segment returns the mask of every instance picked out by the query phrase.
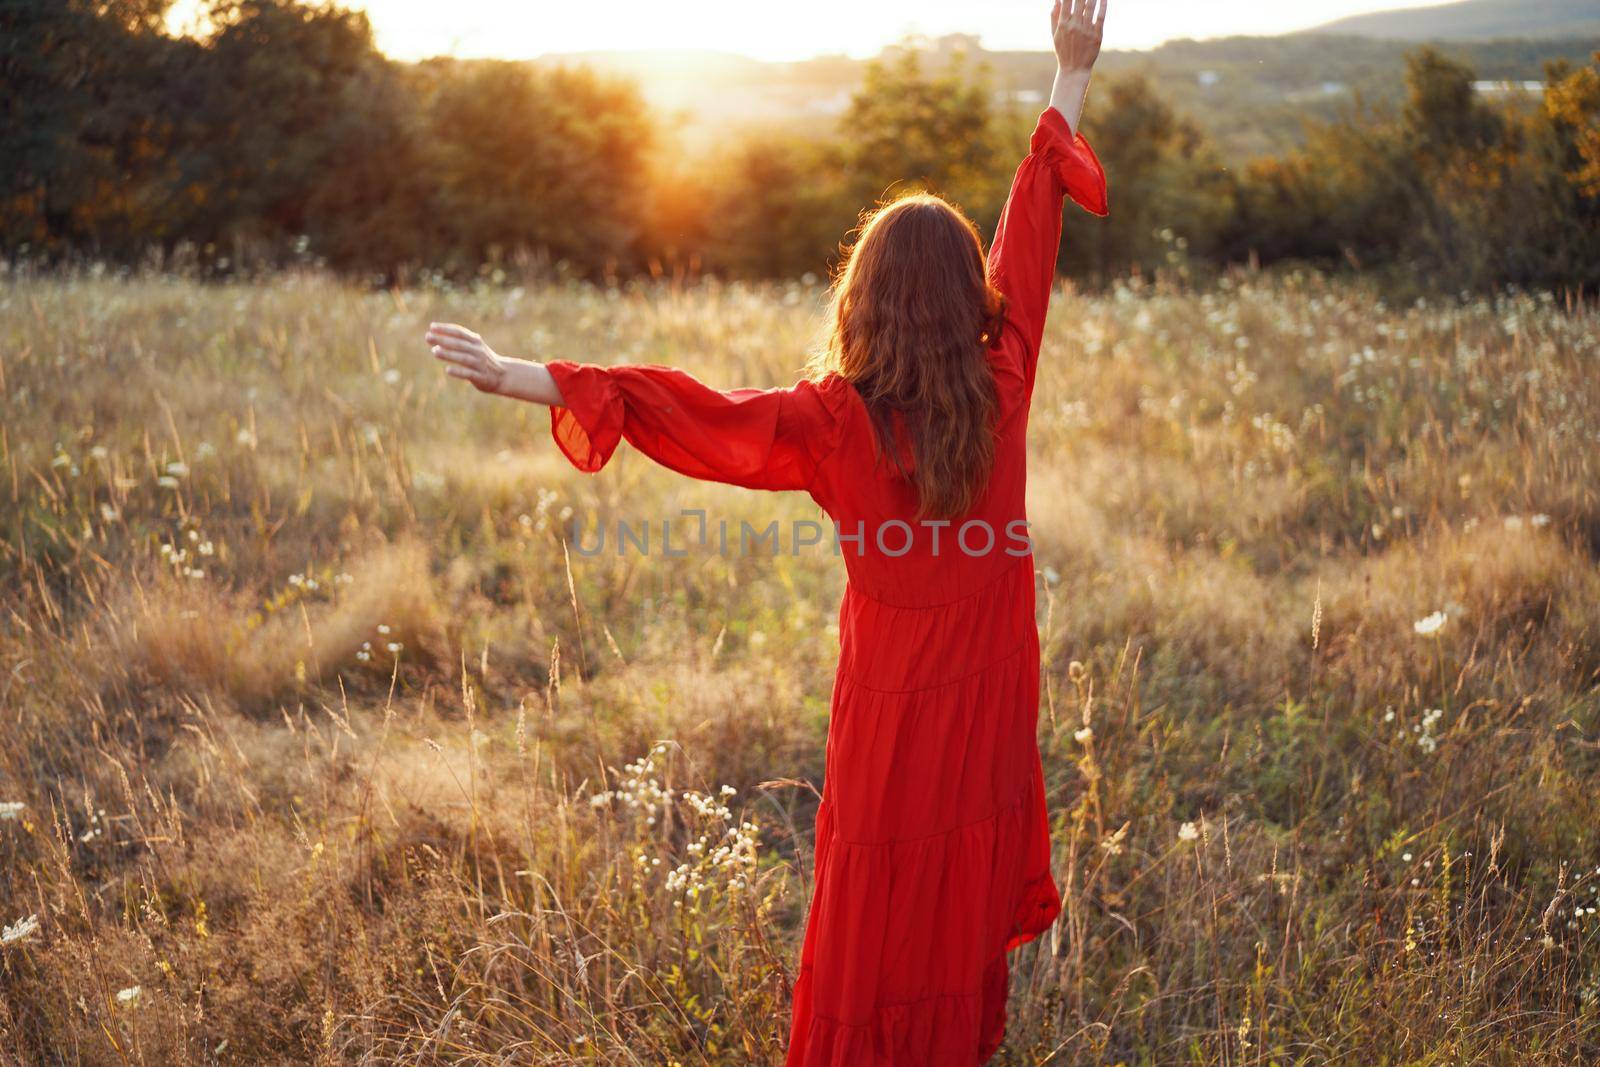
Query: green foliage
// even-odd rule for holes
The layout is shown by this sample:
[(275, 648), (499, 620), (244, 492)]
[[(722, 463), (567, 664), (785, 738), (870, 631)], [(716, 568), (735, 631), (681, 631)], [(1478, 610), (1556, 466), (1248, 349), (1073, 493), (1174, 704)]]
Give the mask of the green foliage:
[(1545, 110), (1531, 111), (1492, 105), (1472, 89), (1473, 71), (1425, 47), (1408, 57), (1406, 102), (1396, 113), (1383, 108), (1361, 111), (1309, 132), (1306, 147), (1280, 160), (1260, 160), (1249, 168), (1240, 189), (1240, 209), (1232, 223), (1232, 256), (1249, 253), (1265, 261), (1292, 258), (1347, 262), (1383, 269), (1408, 289), (1479, 288), (1499, 284), (1594, 289), (1600, 282), (1600, 204), (1586, 194), (1577, 146), (1596, 120), (1582, 103), (1584, 72), (1552, 71)]
[[(161, 1), (15, 0), (0, 10), (0, 66), (12, 91), (0, 103), (0, 254), (32, 260), (197, 261), (210, 271), (308, 261), (393, 281), (416, 269), (462, 277), (509, 267), (619, 278), (644, 272), (758, 278), (821, 276), (864, 209), (906, 187), (938, 191), (992, 231), (1033, 115), (1005, 102), (1036, 57), (985, 54), (960, 39), (927, 52), (904, 46), (867, 65), (810, 64), (788, 77), (861, 78), (832, 129), (748, 133), (692, 154), (665, 132), (632, 83), (583, 69), (505, 62), (392, 63), (376, 51), (364, 15), (292, 0), (212, 0), (209, 37), (199, 41), (164, 36)], [(1103, 221), (1069, 210), (1062, 269), (1100, 281), (1130, 272), (1187, 276), (1241, 262), (1297, 261), (1377, 270), (1405, 291), (1518, 286), (1592, 290), (1600, 285), (1600, 64), (1551, 64), (1542, 107), (1482, 95), (1465, 53), (1422, 48), (1405, 57), (1402, 87), (1337, 111), (1285, 98), (1282, 106), (1308, 123), (1297, 147), (1235, 168), (1213, 137), (1220, 112), (1261, 116), (1260, 101), (1234, 100), (1240, 69), (1262, 60), (1259, 40), (1167, 45), (1160, 69), (1108, 56), (1085, 125), (1110, 175), (1112, 215)], [(1310, 64), (1320, 48), (1347, 57), (1352, 87), (1397, 73), (1399, 51), (1298, 36), (1279, 43), (1279, 64), (1260, 76), (1295, 85), (1284, 55)], [(1474, 46), (1497, 75), (1529, 61), (1531, 46)]]
[(552, 258), (587, 266), (608, 267), (630, 256), (642, 225), (644, 200), (643, 161), (651, 136), (641, 100), (630, 85), (602, 80), (586, 70), (541, 70), (512, 62), (430, 63), (422, 73), (428, 175), (436, 185), (436, 248), (443, 248), (445, 263), (471, 268), (519, 249), (539, 249)]
[(862, 81), (841, 121), (842, 143), (840, 147), (849, 192), (860, 203), (870, 203), (908, 188), (930, 191), (967, 206), (975, 215), (997, 217), (1004, 191), (995, 182), (998, 150), (990, 80), (984, 68), (972, 68), (960, 55), (940, 72), (927, 73), (917, 52), (907, 49), (891, 60), (869, 63)]
[(1218, 238), (1232, 208), (1233, 185), (1198, 129), (1159, 98), (1145, 78), (1127, 75), (1096, 89), (1096, 106), (1085, 121), (1085, 132), (1107, 170), (1112, 209), (1107, 220), (1089, 220), (1072, 208), (1064, 251), (1067, 266), (1075, 273), (1117, 274), (1130, 269), (1153, 270), (1182, 263), (1189, 255), (1208, 259), (1216, 255)]

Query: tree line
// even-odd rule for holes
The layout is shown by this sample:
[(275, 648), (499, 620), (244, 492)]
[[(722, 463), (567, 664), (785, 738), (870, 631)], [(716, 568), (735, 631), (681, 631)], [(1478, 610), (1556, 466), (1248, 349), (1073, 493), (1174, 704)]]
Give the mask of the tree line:
[[(769, 278), (824, 274), (861, 209), (907, 185), (949, 195), (991, 232), (1035, 117), (1001, 101), (981, 64), (929, 61), (906, 49), (870, 65), (832, 135), (756, 134), (688, 159), (632, 84), (578, 68), (495, 61), (392, 62), (376, 50), (365, 15), (288, 0), (214, 0), (203, 40), (163, 32), (168, 0), (0, 0), (0, 254), (36, 262), (100, 261), (188, 266), (211, 273), (308, 261), (394, 283), (424, 272), (460, 276), (501, 269), (612, 277), (661, 272)], [(1530, 106), (1486, 100), (1463, 63), (1425, 47), (1407, 55), (1406, 96), (1399, 106), (1354, 106), (1337, 120), (1309, 124), (1302, 148), (1233, 169), (1199, 129), (1137, 75), (1097, 80), (1084, 127), (1112, 178), (1113, 214), (1106, 220), (1070, 215), (1061, 268), (1086, 279), (1163, 271), (1196, 274), (1235, 263), (1303, 262), (1383, 271), (1422, 289), (1484, 288), (1503, 284), (1593, 290), (1600, 282), (1600, 63), (1549, 66), (1543, 95)]]

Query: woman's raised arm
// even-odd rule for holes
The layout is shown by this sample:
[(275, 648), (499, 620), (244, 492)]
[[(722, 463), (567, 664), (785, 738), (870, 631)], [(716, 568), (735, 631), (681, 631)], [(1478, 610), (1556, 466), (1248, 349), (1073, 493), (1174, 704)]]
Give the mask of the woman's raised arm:
[(1051, 22), (1058, 67), (1049, 107), (1040, 117), (1030, 144), (1030, 154), (1019, 167), (988, 256), (990, 280), (1007, 298), (1007, 336), (1003, 337), (1002, 352), (1017, 360), (1030, 388), (1044, 325), (1061, 238), (1063, 200), (1067, 196), (1092, 214), (1103, 215), (1108, 211), (1104, 173), (1092, 149), (1077, 129), (1093, 64), (1098, 56), (1105, 15), (1105, 0), (1077, 0), (1059, 0), (1052, 9)]

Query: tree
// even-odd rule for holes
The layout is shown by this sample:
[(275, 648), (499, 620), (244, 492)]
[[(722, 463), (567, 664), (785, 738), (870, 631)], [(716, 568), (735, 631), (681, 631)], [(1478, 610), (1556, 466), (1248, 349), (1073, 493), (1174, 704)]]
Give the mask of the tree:
[(863, 206), (876, 202), (896, 188), (932, 191), (960, 204), (979, 221), (997, 217), (1004, 188), (997, 166), (998, 147), (992, 102), (993, 92), (985, 69), (972, 67), (962, 52), (954, 54), (939, 73), (926, 73), (920, 53), (907, 47), (892, 60), (870, 62), (841, 122), (841, 160), (848, 192)]
[(539, 249), (586, 272), (639, 265), (638, 246), (648, 206), (645, 159), (653, 137), (648, 114), (636, 88), (625, 82), (605, 79), (585, 69), (542, 69), (511, 62), (438, 63), (429, 66), (424, 97), (430, 172), (438, 183), (438, 210), (449, 218), (448, 259), (461, 266), (496, 259), (520, 249)]
[(1111, 215), (1105, 220), (1089, 219), (1069, 212), (1065, 264), (1074, 271), (1105, 275), (1136, 267), (1148, 271), (1185, 256), (1209, 257), (1217, 252), (1222, 230), (1233, 208), (1233, 182), (1196, 126), (1173, 111), (1141, 76), (1126, 76), (1097, 87), (1097, 104), (1085, 121), (1085, 133), (1099, 155), (1111, 185)]

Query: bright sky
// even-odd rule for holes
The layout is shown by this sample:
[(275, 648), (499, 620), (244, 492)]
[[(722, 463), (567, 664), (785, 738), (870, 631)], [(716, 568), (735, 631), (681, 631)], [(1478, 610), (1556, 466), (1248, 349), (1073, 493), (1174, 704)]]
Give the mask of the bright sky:
[[(593, 50), (710, 49), (772, 60), (798, 59), (832, 52), (866, 58), (906, 34), (977, 33), (987, 49), (1046, 49), (1049, 3), (1045, 0), (809, 0), (786, 4), (751, 0), (347, 0), (345, 5), (367, 10), (380, 48), (397, 59), (416, 59), (431, 56), (530, 58), (541, 54)], [(1312, 26), (1346, 15), (1389, 8), (1424, 6), (1428, 0), (1112, 0), (1105, 36), (1108, 48), (1148, 48), (1172, 38), (1278, 33)], [(179, 0), (174, 17), (195, 6), (195, 0)]]

